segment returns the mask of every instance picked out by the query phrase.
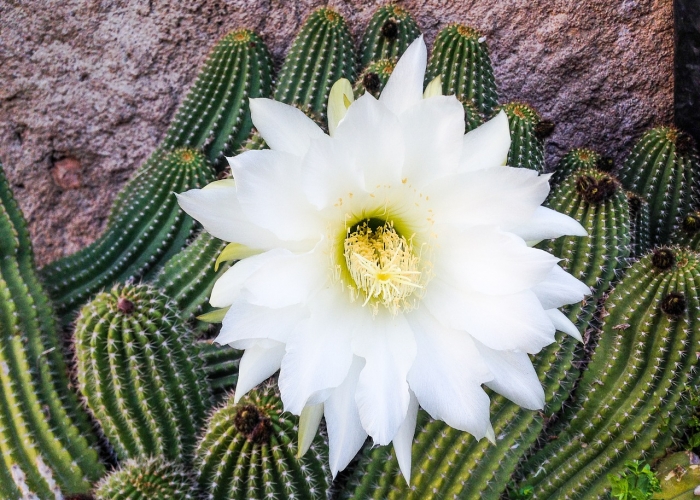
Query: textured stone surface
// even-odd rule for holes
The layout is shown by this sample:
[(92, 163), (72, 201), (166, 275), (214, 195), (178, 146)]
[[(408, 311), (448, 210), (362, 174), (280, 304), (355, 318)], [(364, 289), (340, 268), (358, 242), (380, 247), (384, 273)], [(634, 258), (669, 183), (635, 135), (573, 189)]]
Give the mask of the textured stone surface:
[[(101, 231), (113, 196), (163, 136), (168, 123), (212, 42), (232, 28), (246, 26), (260, 31), (279, 65), (292, 37), (310, 10), (324, 2), (265, 0), (205, 0), (189, 2), (154, 0), (51, 0), (35, 1), (4, 0), (0, 5), (0, 156), (30, 226), (39, 265), (74, 251), (93, 240)], [(523, 100), (537, 107), (543, 115), (559, 123), (547, 146), (549, 167), (571, 147), (588, 145), (620, 160), (645, 127), (673, 120), (673, 23), (672, 0), (585, 0), (540, 0), (497, 2), (490, 0), (409, 1), (400, 3), (413, 12), (430, 46), (438, 30), (451, 22), (462, 22), (480, 29), (488, 38), (502, 100)], [(357, 43), (378, 2), (359, 0), (351, 2), (330, 2), (349, 20)], [(70, 167), (64, 175), (54, 169)]]

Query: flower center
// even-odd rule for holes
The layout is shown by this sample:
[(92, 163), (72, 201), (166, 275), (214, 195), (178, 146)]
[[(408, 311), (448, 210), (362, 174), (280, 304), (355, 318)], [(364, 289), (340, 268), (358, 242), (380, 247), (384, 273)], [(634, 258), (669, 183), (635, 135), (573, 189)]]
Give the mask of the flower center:
[(418, 289), (424, 288), (421, 282), (420, 258), (414, 254), (412, 241), (398, 234), (391, 222), (384, 222), (381, 226), (365, 220), (350, 230), (344, 241), (344, 254), (347, 268), (356, 285), (365, 297), (363, 305), (369, 304), (375, 307), (382, 304), (395, 314), (400, 310), (410, 308), (409, 297)]

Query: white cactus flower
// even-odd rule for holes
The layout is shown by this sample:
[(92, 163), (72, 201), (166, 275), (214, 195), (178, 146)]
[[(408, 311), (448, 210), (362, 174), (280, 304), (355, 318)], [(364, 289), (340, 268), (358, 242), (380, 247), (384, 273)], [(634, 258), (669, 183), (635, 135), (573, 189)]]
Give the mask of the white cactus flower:
[(560, 268), (554, 256), (531, 246), (536, 240), (587, 233), (575, 220), (541, 206), (549, 191), (548, 176), (505, 165), (510, 143), (508, 121), (504, 112), (465, 135), (464, 109), (455, 96), (440, 96), (439, 81), (423, 92), (427, 49), (421, 36), (403, 54), (378, 100), (368, 93), (355, 101), (348, 80), (336, 82), (328, 100), (329, 136), (299, 109), (268, 99), (251, 99), (252, 120), (271, 149), (247, 152), (229, 159), (234, 178), (180, 194), (178, 203), (212, 235), (233, 244), (226, 249), (226, 259), (242, 258), (215, 283), (209, 303), (227, 309), (217, 341), (243, 350), (236, 399), (280, 369), (279, 386), (285, 410), (300, 416), (300, 450), (307, 449), (323, 414), (330, 442), (330, 464), (333, 474), (344, 469), (370, 435), (378, 445), (393, 443), (402, 472), (409, 481), (412, 442), (419, 405), (434, 418), (480, 438), (493, 438), (485, 385), (527, 409), (542, 409), (545, 396), (529, 357), (554, 341), (557, 329), (580, 339), (578, 330), (557, 308), (580, 301), (590, 289)]

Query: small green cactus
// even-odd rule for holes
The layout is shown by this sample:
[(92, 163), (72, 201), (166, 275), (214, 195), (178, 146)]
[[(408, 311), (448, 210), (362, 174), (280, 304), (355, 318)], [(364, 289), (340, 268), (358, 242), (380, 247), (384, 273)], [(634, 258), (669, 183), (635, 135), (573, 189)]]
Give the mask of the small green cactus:
[(101, 425), (106, 436), (120, 459), (154, 455), (174, 460), (186, 460), (193, 450), (196, 437), (210, 403), (209, 388), (204, 378), (204, 372), (196, 349), (174, 303), (169, 301), (154, 288), (144, 285), (127, 285), (116, 285), (112, 290), (98, 295), (82, 309), (76, 324), (75, 345), (78, 383), (89, 408)]
[(394, 4), (389, 4), (381, 7), (374, 13), (363, 36), (361, 54), (361, 67), (366, 68), (372, 63), (384, 59), (394, 60), (401, 56), (408, 46), (420, 35), (420, 31), (414, 19), (407, 10)]
[(463, 99), (459, 99), (462, 104), (465, 112), (465, 133), (470, 131), (474, 129), (483, 124), (485, 120), (483, 114), (476, 108), (472, 102)]
[(603, 156), (590, 149), (584, 148), (577, 148), (570, 151), (559, 161), (552, 176), (551, 181), (552, 185), (557, 185), (574, 172), (587, 168), (596, 168), (601, 171), (606, 172), (612, 172), (614, 169), (614, 162), (612, 158)]
[(235, 349), (225, 345), (219, 345), (205, 341), (200, 342), (200, 356), (203, 361), (205, 373), (213, 394), (217, 398), (221, 398), (225, 396), (227, 392), (235, 388), (238, 378), (238, 373), (240, 361), (243, 351)]
[(644, 197), (650, 203), (650, 229), (652, 244), (656, 245), (667, 243), (671, 234), (678, 230), (682, 217), (696, 208), (700, 199), (700, 165), (694, 142), (690, 136), (672, 127), (657, 127), (646, 132), (634, 147), (624, 164), (619, 177), (626, 188)]
[(461, 100), (473, 103), (476, 108), (486, 116), (490, 116), (498, 103), (498, 96), (492, 66), (484, 36), (474, 29), (463, 25), (452, 24), (440, 31), (435, 41), (433, 50), (427, 68), (425, 81), (426, 85), (436, 77), (441, 75), (443, 87), (443, 94), (448, 95), (454, 94)]
[(67, 374), (68, 370), (62, 355), (61, 339), (48, 300), (40, 286), (33, 267), (33, 256), (26, 224), (10, 190), (0, 164), (0, 368), (0, 475), (0, 497), (7, 500), (60, 498), (62, 492), (68, 494), (87, 493), (91, 482), (102, 476), (104, 469), (99, 461), (93, 429), (72, 390)]
[(238, 404), (234, 404), (232, 397), (220, 408), (213, 413), (197, 449), (197, 462), (198, 484), (208, 500), (263, 500), (269, 498), (290, 498), (319, 499), (328, 497), (331, 479), (328, 467), (327, 439), (321, 432), (316, 436), (308, 452), (300, 459), (296, 457), (297, 445), (298, 417), (283, 413), (282, 403), (276, 388), (272, 383), (247, 394)]
[(700, 339), (700, 298), (698, 294), (700, 279), (700, 256), (692, 251), (675, 248), (658, 248), (634, 263), (603, 304), (603, 322), (598, 345), (576, 391), (573, 416), (568, 420), (557, 438), (531, 457), (524, 465), (522, 484), (534, 486), (534, 499), (585, 499), (606, 498), (611, 488), (606, 473), (620, 469), (627, 460), (650, 458), (663, 454), (673, 439), (673, 430), (694, 412), (682, 397), (684, 388), (697, 385), (696, 348)]
[(660, 491), (653, 496), (653, 500), (692, 500), (697, 499), (696, 491), (700, 493), (700, 459), (694, 453), (684, 452), (679, 452), (670, 454), (654, 467), (657, 471), (656, 477), (659, 481)]
[(375, 98), (379, 98), (379, 96), (394, 69), (396, 63), (396, 59), (380, 59), (369, 63), (360, 75), (354, 87), (355, 98), (358, 98), (366, 92), (372, 94)]
[(511, 144), (506, 165), (515, 167), (528, 168), (543, 174), (545, 165), (544, 154), (544, 139), (552, 132), (554, 125), (551, 121), (543, 120), (534, 108), (524, 103), (514, 102), (498, 106), (493, 113), (497, 113), (502, 109), (508, 117), (511, 139)]
[(679, 227), (673, 236), (674, 243), (688, 247), (696, 251), (700, 251), (700, 211), (686, 214), (683, 218)]
[(332, 83), (343, 77), (353, 82), (356, 76), (355, 60), (356, 56), (351, 36), (344, 18), (335, 10), (324, 7), (314, 11), (307, 19), (294, 40), (279, 74), (274, 95), (275, 100), (298, 106), (305, 111), (310, 111), (319, 115), (324, 122), (328, 97)]
[(136, 460), (132, 459), (123, 463), (120, 469), (110, 474), (97, 484), (94, 493), (95, 500), (193, 500), (197, 498), (196, 490), (189, 473), (182, 467), (166, 461), (161, 458), (149, 458)]

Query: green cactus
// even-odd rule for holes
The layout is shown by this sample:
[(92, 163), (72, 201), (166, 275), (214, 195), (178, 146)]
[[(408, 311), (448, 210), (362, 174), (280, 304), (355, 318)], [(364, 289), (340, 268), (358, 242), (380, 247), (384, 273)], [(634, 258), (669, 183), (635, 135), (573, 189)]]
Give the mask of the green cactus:
[(357, 99), (367, 91), (376, 98), (378, 98), (393, 71), (396, 64), (396, 59), (380, 59), (369, 63), (360, 75), (354, 87), (355, 98)]
[(442, 78), (443, 94), (448, 95), (454, 94), (461, 100), (473, 103), (478, 110), (486, 116), (490, 116), (498, 103), (497, 91), (491, 63), (484, 37), (475, 29), (462, 25), (452, 24), (440, 31), (435, 41), (433, 50), (427, 68), (425, 81), (426, 85), (440, 74)]
[(648, 202), (638, 195), (632, 192), (627, 192), (630, 210), (631, 248), (631, 256), (636, 258), (642, 256), (651, 249), (649, 226), (650, 214)]
[(121, 468), (107, 476), (96, 485), (94, 496), (96, 500), (193, 500), (198, 497), (190, 474), (182, 467), (166, 461), (161, 458), (147, 458), (138, 460), (131, 459), (122, 464)]
[(558, 437), (529, 459), (524, 467), (523, 483), (534, 487), (534, 499), (582, 499), (605, 498), (611, 488), (605, 474), (622, 468), (626, 460), (654, 457), (663, 454), (673, 439), (673, 432), (693, 411), (682, 397), (684, 388), (697, 385), (696, 347), (700, 338), (700, 318), (696, 315), (700, 307), (700, 255), (676, 246), (672, 248), (658, 248), (635, 263), (605, 301), (600, 340), (575, 395), (575, 412)]
[(614, 168), (614, 163), (612, 158), (603, 156), (592, 150), (584, 148), (577, 148), (568, 152), (558, 163), (552, 176), (551, 181), (552, 185), (558, 185), (573, 172), (586, 168), (596, 168), (605, 172), (612, 172)]
[(544, 139), (552, 132), (554, 125), (551, 121), (543, 120), (534, 108), (524, 103), (514, 102), (498, 106), (493, 113), (497, 113), (502, 109), (508, 117), (511, 139), (511, 144), (506, 165), (516, 167), (528, 168), (542, 173), (545, 167), (544, 152)]
[(314, 11), (307, 19), (294, 40), (279, 74), (274, 95), (276, 100), (319, 114), (322, 121), (325, 121), (328, 96), (333, 83), (341, 78), (346, 78), (352, 82), (356, 76), (355, 62), (356, 58), (352, 38), (346, 23), (342, 16), (334, 10), (324, 7)]
[(205, 373), (213, 394), (217, 398), (221, 398), (229, 391), (235, 388), (238, 378), (238, 370), (243, 351), (232, 348), (228, 346), (222, 346), (203, 340), (200, 344), (200, 356), (203, 361)]
[(471, 102), (461, 99), (460, 102), (462, 103), (465, 113), (465, 133), (470, 131), (474, 129), (483, 124), (485, 120), (483, 115)]
[(91, 482), (102, 476), (104, 469), (99, 461), (93, 429), (72, 390), (67, 374), (68, 370), (62, 355), (62, 345), (48, 300), (40, 286), (33, 267), (33, 256), (27, 228), (0, 165), (0, 368), (0, 496), (7, 500), (61, 498), (61, 493), (76, 494), (88, 492)]
[(213, 179), (211, 165), (202, 154), (190, 149), (176, 149), (137, 173), (124, 188), (113, 204), (107, 228), (97, 241), (76, 253), (46, 266), (41, 271), (44, 280), (60, 314), (66, 319), (72, 319), (73, 310), (99, 290), (114, 283), (148, 275), (149, 271), (163, 264), (184, 246), (194, 227), (194, 222), (180, 210), (173, 192), (181, 192), (190, 188), (203, 186)]
[(209, 500), (248, 500), (274, 498), (302, 498), (306, 499), (327, 498), (331, 481), (327, 453), (327, 438), (320, 432), (316, 437), (308, 452), (300, 459), (296, 458), (297, 444), (298, 417), (283, 413), (282, 404), (276, 388), (273, 384), (268, 384), (245, 396), (238, 404), (233, 404), (233, 397), (212, 415), (197, 449), (197, 469), (199, 486)]
[(76, 324), (75, 347), (78, 383), (89, 408), (101, 425), (104, 432), (120, 459), (155, 455), (174, 460), (186, 459), (194, 448), (196, 435), (203, 421), (210, 402), (208, 388), (197, 350), (180, 316), (176, 305), (149, 285), (115, 285), (111, 291), (97, 295), (94, 300), (82, 308)]
[(700, 212), (693, 212), (684, 216), (682, 220), (679, 228), (673, 236), (674, 243), (686, 246), (696, 251), (700, 251)]
[(651, 242), (655, 245), (667, 243), (671, 234), (677, 231), (683, 216), (697, 208), (700, 196), (700, 165), (694, 143), (690, 136), (672, 127), (657, 127), (646, 132), (634, 147), (624, 164), (619, 177), (626, 188), (644, 197), (650, 203), (650, 226)]
[(678, 452), (665, 457), (656, 467), (661, 491), (652, 497), (656, 500), (695, 500), (697, 497), (694, 493), (700, 485), (700, 468), (697, 463), (698, 457), (692, 453), (684, 452)]
[(410, 44), (420, 35), (420, 31), (414, 19), (406, 9), (393, 4), (389, 4), (381, 7), (374, 13), (363, 36), (361, 54), (361, 68), (367, 68), (371, 63), (384, 59), (396, 59), (401, 56)]

